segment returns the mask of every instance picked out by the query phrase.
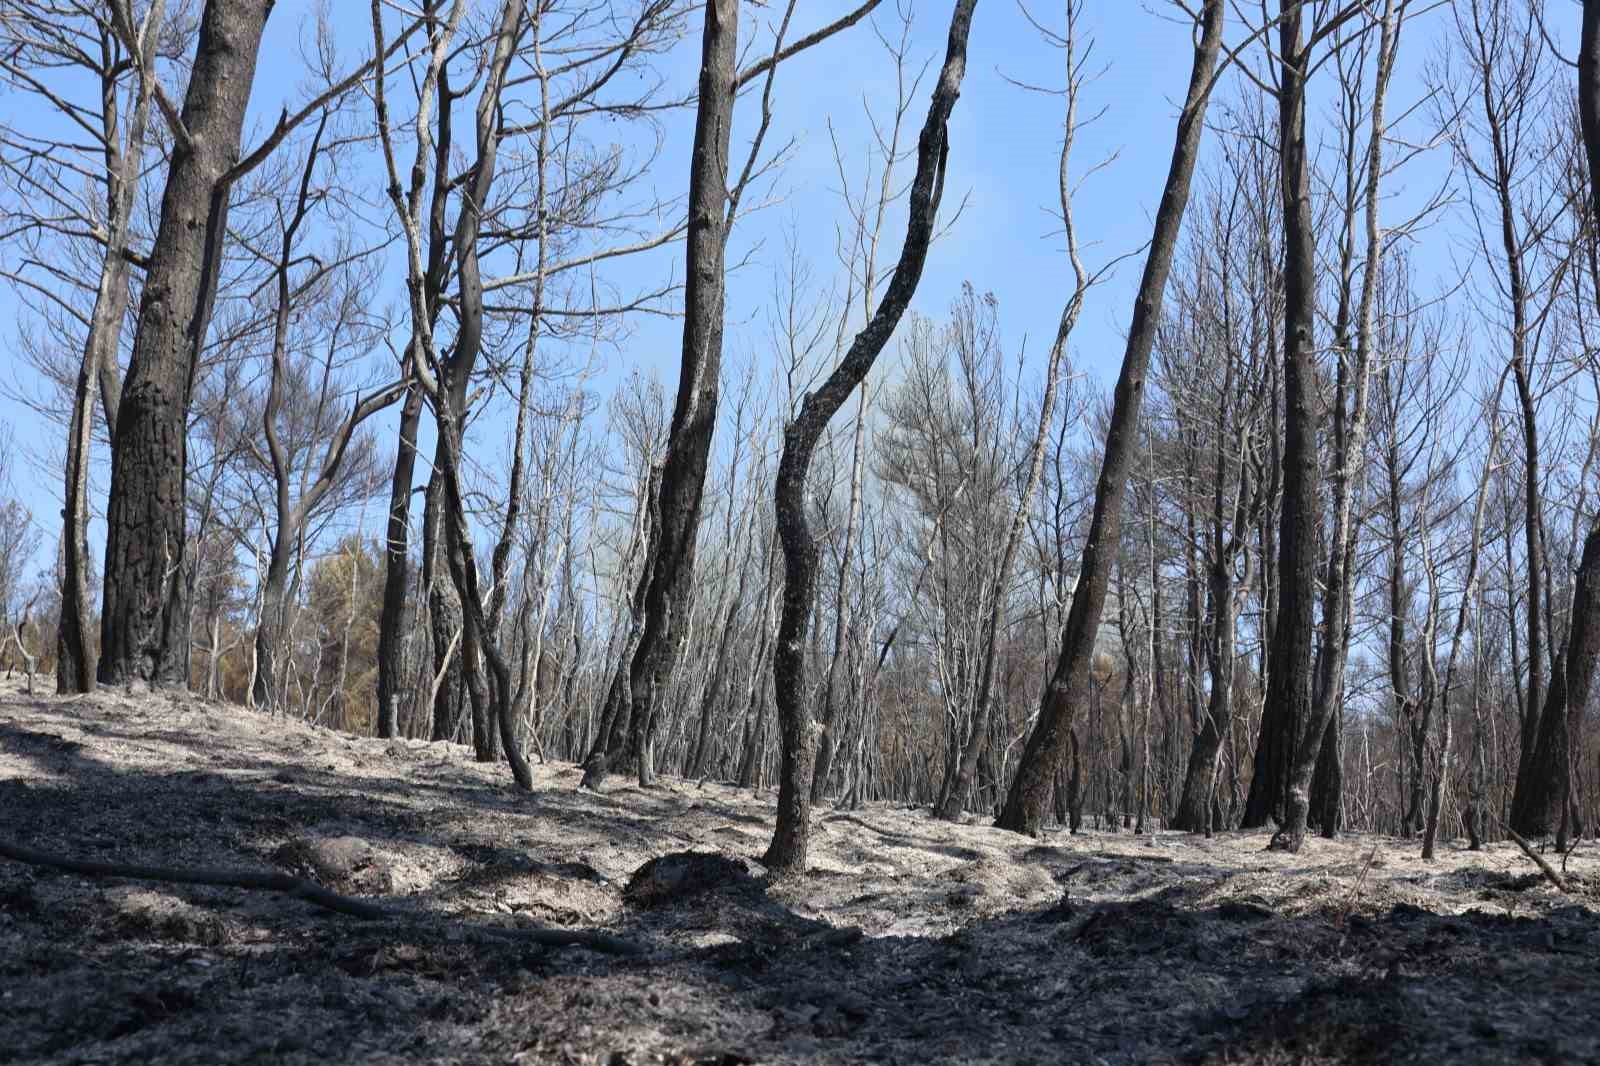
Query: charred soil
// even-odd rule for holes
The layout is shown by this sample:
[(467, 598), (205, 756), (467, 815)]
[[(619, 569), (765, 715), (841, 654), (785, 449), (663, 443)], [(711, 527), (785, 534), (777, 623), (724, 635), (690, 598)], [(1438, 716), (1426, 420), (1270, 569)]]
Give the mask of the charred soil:
[[(1455, 845), (1423, 864), (1416, 842), (1374, 837), (1312, 842), (1298, 857), (1265, 851), (1266, 834), (1053, 834), (1038, 842), (983, 826), (937, 823), (925, 811), (883, 807), (817, 813), (808, 875), (775, 883), (756, 862), (772, 833), (773, 796), (673, 779), (646, 791), (613, 777), (605, 793), (578, 790), (581, 767), (536, 765), (534, 794), (517, 793), (502, 766), (474, 764), (468, 747), (356, 738), (182, 695), (103, 693), (74, 700), (27, 696), (9, 682), (0, 687), (0, 836), (19, 845), (96, 861), (279, 872), (390, 905), (390, 917), (365, 921), (271, 892), (77, 876), (0, 859), (0, 1062), (130, 1063), (1039, 1063), (1600, 1062), (1600, 851), (1586, 841), (1565, 865), (1570, 893), (1556, 892), (1511, 843), (1474, 853)], [(638, 956), (538, 944), (517, 935), (531, 925), (607, 931), (644, 947)]]

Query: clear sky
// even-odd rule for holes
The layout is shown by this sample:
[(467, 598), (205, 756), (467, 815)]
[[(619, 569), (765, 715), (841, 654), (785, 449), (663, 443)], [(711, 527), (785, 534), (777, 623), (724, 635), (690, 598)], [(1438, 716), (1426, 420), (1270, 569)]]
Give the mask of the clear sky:
[[(967, 75), (952, 123), (946, 206), (967, 205), (931, 253), (914, 308), (941, 317), (965, 280), (997, 296), (1009, 351), (1026, 340), (1032, 368), (1040, 366), (1070, 284), (1070, 271), (1052, 215), (1062, 117), (1060, 99), (1024, 91), (1007, 79), (1055, 87), (1063, 82), (1063, 54), (1043, 42), (1013, 0), (980, 0), (972, 31)], [(794, 140), (793, 154), (768, 191), (774, 203), (740, 220), (728, 259), (747, 264), (731, 278), (727, 311), (729, 359), (767, 359), (763, 311), (770, 305), (773, 273), (782, 265), (789, 232), (820, 282), (837, 276), (833, 230), (844, 218), (828, 123), (848, 155), (868, 145), (863, 104), (885, 112), (895, 102), (894, 71), (876, 35), (864, 24), (781, 67), (770, 146)], [(1117, 161), (1089, 181), (1075, 202), (1086, 257), (1091, 267), (1144, 245), (1171, 151), (1175, 113), (1190, 71), (1190, 29), (1166, 1), (1091, 0), (1079, 30), (1094, 40), (1094, 63), (1106, 69), (1086, 90), (1083, 109), (1105, 115), (1079, 134), (1076, 171), (1117, 152)], [(295, 54), (314, 6), (307, 0), (279, 0), (272, 17), (253, 96), (253, 141), (285, 105), (304, 98)], [(1136, 257), (1092, 295), (1072, 344), (1076, 367), (1104, 386), (1115, 377), (1140, 262)], [(605, 351), (601, 391), (632, 368), (654, 373), (673, 389), (679, 360), (678, 321), (643, 316), (621, 344)], [(682, 197), (686, 181), (692, 111), (664, 118), (665, 147), (647, 179), (662, 198)], [(931, 80), (942, 56), (951, 0), (916, 0), (912, 41), (913, 66), (927, 60)], [(58, 526), (59, 480), (19, 462), (17, 493), (32, 507), (52, 549)], [(1417, 69), (1435, 50), (1443, 16), (1434, 13), (1414, 31), (1391, 109), (1411, 106), (1421, 94)], [(0, 412), (31, 450), (51, 458), (60, 455), (62, 431), (4, 397)], [(681, 244), (637, 259), (611, 274), (622, 287), (682, 276)], [(350, 59), (371, 49), (365, 3), (334, 0), (333, 15)], [(688, 93), (698, 66), (699, 14), (690, 32), (665, 62), (671, 84)], [(743, 34), (757, 52), (770, 46), (774, 5), (742, 5)], [(791, 37), (836, 18), (854, 4), (834, 0), (801, 2)], [(758, 121), (759, 102), (753, 94), (742, 101), (735, 119), (733, 155), (737, 167)], [(921, 123), (929, 90), (926, 80), (910, 109), (908, 139)], [(891, 0), (873, 18), (887, 36), (900, 32)], [(898, 217), (887, 227), (885, 265), (897, 255), (902, 231)], [(403, 300), (403, 269), (398, 257), (388, 275), (392, 299)], [(0, 293), (0, 329), (14, 330), (13, 297)], [(1062, 14), (1058, 3), (1031, 9), (1042, 22), (1059, 26)], [(1418, 171), (1420, 185), (1432, 186), (1445, 167), (1442, 161)], [(15, 96), (0, 103), (8, 119), (30, 103)], [(392, 448), (392, 420), (377, 428), (386, 453)], [(91, 529), (92, 553), (100, 552), (99, 525)], [(368, 528), (377, 529), (377, 508), (372, 508)], [(1233, 22), (1228, 39), (1242, 36)]]

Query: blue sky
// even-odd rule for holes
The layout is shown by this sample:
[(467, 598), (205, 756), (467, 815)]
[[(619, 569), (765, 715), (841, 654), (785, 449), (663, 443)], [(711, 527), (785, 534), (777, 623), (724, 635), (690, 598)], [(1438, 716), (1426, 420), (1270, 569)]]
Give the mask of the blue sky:
[[(1040, 367), (1070, 283), (1070, 271), (1051, 215), (1062, 114), (1059, 99), (1021, 90), (1006, 79), (1058, 87), (1063, 81), (1062, 53), (1042, 42), (1013, 0), (981, 0), (973, 26), (966, 80), (952, 123), (946, 208), (966, 200), (966, 207), (933, 250), (914, 307), (927, 315), (942, 317), (964, 280), (997, 295), (1009, 351), (1026, 340), (1032, 368)], [(819, 282), (837, 276), (833, 227), (844, 218), (829, 132), (830, 120), (847, 154), (869, 143), (862, 102), (886, 111), (894, 101), (894, 70), (876, 36), (864, 24), (784, 65), (778, 76), (772, 146), (793, 139), (795, 152), (768, 190), (775, 203), (742, 219), (731, 241), (729, 261), (748, 261), (729, 281), (727, 354), (730, 359), (767, 359), (764, 312), (791, 231)], [(1080, 32), (1094, 39), (1094, 61), (1106, 69), (1086, 90), (1083, 110), (1106, 114), (1079, 134), (1075, 170), (1118, 152), (1117, 160), (1083, 187), (1074, 205), (1090, 267), (1143, 245), (1171, 151), (1173, 122), (1190, 70), (1190, 31), (1168, 2), (1117, 2), (1089, 3)], [(1075, 366), (1103, 386), (1115, 378), (1139, 262), (1134, 258), (1092, 295), (1072, 344)], [(303, 98), (298, 68), (282, 57), (295, 54), (312, 12), (311, 3), (280, 0), (273, 13), (252, 102), (255, 137), (285, 106)], [(630, 369), (656, 373), (671, 390), (677, 378), (678, 322), (647, 316), (636, 321), (623, 343), (602, 352), (606, 369), (594, 384), (602, 391)], [(664, 119), (665, 148), (647, 179), (663, 199), (681, 197), (686, 180), (691, 110)], [(913, 10), (912, 59), (938, 69), (951, 5), (947, 0), (918, 0)], [(56, 533), (60, 485), (23, 462), (17, 465), (17, 494), (31, 506), (52, 547)], [(1391, 109), (1409, 106), (1420, 94), (1417, 72), (1443, 28), (1437, 14), (1413, 31)], [(2, 397), (0, 413), (30, 448), (47, 456), (59, 455), (61, 431)], [(612, 276), (624, 287), (682, 275), (681, 246), (633, 260)], [(350, 59), (371, 48), (365, 4), (335, 0), (333, 11)], [(695, 14), (688, 36), (665, 61), (669, 80), (682, 91), (691, 89), (698, 64), (699, 18)], [(770, 46), (770, 23), (781, 11), (744, 4), (743, 35), (757, 53)], [(853, 5), (832, 1), (800, 3), (791, 37), (832, 20)], [(733, 157), (737, 168), (759, 117), (754, 95), (743, 100), (735, 119)], [(1401, 181), (1431, 188), (1443, 162), (1427, 162)], [(907, 137), (913, 139), (927, 104), (926, 80), (911, 107)], [(889, 0), (874, 17), (886, 36), (898, 36), (898, 18)], [(901, 241), (897, 218), (889, 226), (882, 261), (891, 264)], [(388, 275), (392, 299), (403, 300), (403, 274), (398, 257)], [(1033, 9), (1041, 22), (1060, 23), (1059, 5)], [(13, 298), (0, 294), (0, 322), (13, 322)], [(392, 421), (377, 428), (385, 453), (392, 449)], [(9, 118), (23, 102), (14, 97), (0, 105)], [(368, 508), (368, 529), (377, 529), (377, 508)], [(1448, 270), (1442, 257), (1422, 275)], [(97, 526), (91, 551), (101, 550)]]

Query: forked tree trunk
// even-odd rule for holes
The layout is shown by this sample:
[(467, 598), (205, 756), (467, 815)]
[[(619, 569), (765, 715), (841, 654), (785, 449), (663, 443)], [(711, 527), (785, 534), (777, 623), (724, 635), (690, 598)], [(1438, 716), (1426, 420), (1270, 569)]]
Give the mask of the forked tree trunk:
[(142, 293), (132, 356), (113, 435), (99, 681), (110, 685), (132, 681), (180, 686), (188, 680), (181, 570), (186, 551), (185, 508), (187, 417), (197, 360), (208, 329), (226, 234), (229, 173), (238, 161), (240, 140), (265, 23), (272, 6), (259, 0), (207, 0), (201, 17), (198, 44), (180, 117), (189, 137), (176, 140)]
[(115, 71), (107, 70), (101, 120), (108, 148), (106, 164), (106, 241), (78, 379), (75, 385), (64, 476), (63, 552), (60, 623), (58, 627), (57, 694), (92, 692), (95, 680), (95, 661), (90, 649), (89, 564), (86, 531), (88, 516), (88, 471), (93, 421), (93, 393), (98, 385), (107, 432), (115, 431), (121, 391), (117, 363), (117, 345), (128, 302), (129, 222), (141, 178), (148, 118), (155, 86), (155, 51), (165, 10), (165, 0), (156, 0), (147, 8), (136, 44), (141, 51), (130, 59), (136, 76), (136, 94), (125, 137), (120, 134)]
[[(1310, 811), (1312, 783), (1342, 686), (1350, 578), (1342, 572), (1353, 560), (1351, 509), (1357, 465), (1363, 460), (1373, 312), (1381, 248), (1378, 215), (1385, 96), (1400, 29), (1396, 0), (1386, 0), (1381, 17), (1375, 89), (1370, 111), (1371, 135), (1367, 165), (1366, 225), (1367, 251), (1358, 323), (1353, 407), (1346, 427), (1340, 414), (1348, 445), (1336, 472), (1329, 586), (1324, 622), (1327, 629), (1321, 699), (1313, 699), (1311, 666), (1318, 529), (1321, 521), (1320, 476), (1316, 453), (1318, 387), (1315, 367), (1316, 255), (1305, 132), (1306, 80), (1312, 70), (1311, 47), (1302, 40), (1302, 7), (1282, 0), (1280, 30), (1280, 157), (1285, 239), (1285, 330), (1284, 368), (1286, 427), (1279, 553), (1280, 609), (1269, 661), (1267, 708), (1286, 712), (1293, 741), (1287, 770), (1284, 821), (1273, 843), (1295, 853), (1302, 848)], [(1326, 814), (1330, 828), (1337, 816)]]

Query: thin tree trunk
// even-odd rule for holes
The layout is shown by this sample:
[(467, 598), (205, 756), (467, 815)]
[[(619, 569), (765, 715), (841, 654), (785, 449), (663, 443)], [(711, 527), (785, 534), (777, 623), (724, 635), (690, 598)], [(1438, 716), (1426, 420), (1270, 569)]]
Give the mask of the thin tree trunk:
[(1084, 704), (1091, 685), (1090, 666), (1107, 591), (1110, 569), (1118, 550), (1124, 486), (1133, 459), (1147, 368), (1161, 316), (1161, 307), (1204, 128), (1204, 117), (1220, 48), (1224, 10), (1221, 0), (1206, 0), (1188, 90), (1179, 122), (1168, 175), (1156, 216), (1150, 249), (1136, 299), (1123, 363), (1115, 391), (1089, 533), (1056, 667), (1042, 697), (1038, 720), (1030, 736), (997, 826), (1034, 835), (1042, 828), (1056, 771), (1066, 748), (1077, 707)]
[(129, 299), (128, 278), (129, 221), (141, 179), (148, 118), (155, 87), (154, 61), (159, 32), (151, 32), (164, 21), (165, 0), (153, 0), (142, 20), (132, 61), (136, 77), (136, 94), (126, 137), (119, 142), (117, 96), (113, 72), (108, 72), (101, 117), (107, 148), (106, 242), (79, 375), (75, 385), (64, 478), (63, 551), (60, 622), (58, 626), (57, 694), (92, 692), (95, 681), (95, 662), (90, 650), (89, 565), (86, 532), (88, 517), (88, 476), (93, 420), (93, 392), (97, 384), (107, 431), (115, 432), (121, 391), (117, 363), (117, 344)]
[(1030, 447), (1027, 479), (1012, 514), (988, 599), (988, 610), (982, 624), (980, 672), (970, 731), (951, 772), (945, 777), (935, 814), (949, 822), (959, 819), (966, 802), (980, 755), (984, 752), (990, 731), (996, 654), (1000, 625), (1010, 602), (1010, 580), (1017, 550), (1032, 511), (1033, 499), (1042, 476), (1046, 446), (1053, 417), (1062, 361), (1092, 279), (1081, 262), (1071, 203), (1071, 187), (1068, 168), (1077, 127), (1077, 92), (1081, 82), (1078, 54), (1075, 47), (1076, 9), (1069, 7), (1065, 39), (1067, 71), (1065, 132), (1058, 158), (1058, 197), (1075, 285), (1059, 319), (1058, 330), (1047, 360), (1045, 389), (1036, 430)]
[(804, 871), (809, 841), (809, 810), (816, 747), (816, 726), (804, 705), (806, 631), (813, 611), (818, 551), (807, 521), (804, 490), (813, 450), (828, 422), (862, 380), (893, 333), (910, 302), (925, 264), (942, 195), (948, 152), (948, 120), (958, 97), (965, 69), (967, 41), (976, 0), (958, 0), (951, 18), (945, 61), (937, 80), (919, 141), (916, 173), (910, 190), (906, 239), (886, 292), (868, 325), (857, 335), (843, 359), (817, 391), (808, 395), (784, 434), (784, 445), (775, 485), (775, 514), (785, 562), (785, 580), (779, 630), (774, 650), (774, 678), (781, 737), (781, 764), (777, 819), (774, 837), (761, 861), (779, 874)]

